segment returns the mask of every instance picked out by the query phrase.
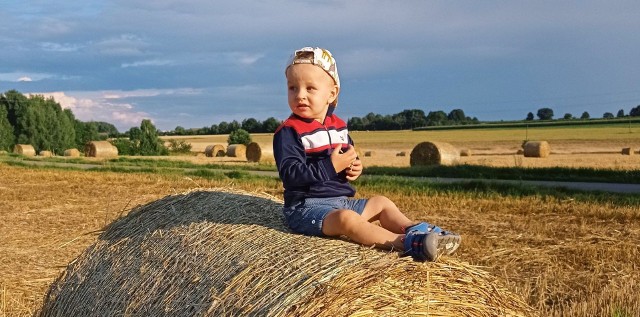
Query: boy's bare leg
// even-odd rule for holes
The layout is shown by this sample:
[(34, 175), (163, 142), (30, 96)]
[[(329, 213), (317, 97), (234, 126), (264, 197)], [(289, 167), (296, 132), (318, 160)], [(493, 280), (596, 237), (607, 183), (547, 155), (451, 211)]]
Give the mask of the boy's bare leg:
[(384, 196), (374, 196), (369, 199), (363, 211), (362, 215), (367, 221), (371, 222), (379, 220), (382, 227), (394, 233), (400, 234), (404, 233), (404, 229), (415, 224), (415, 223), (406, 217), (391, 200)]
[(375, 246), (381, 248), (403, 250), (402, 234), (395, 233), (369, 222), (366, 218), (352, 210), (342, 209), (330, 212), (325, 218), (322, 225), (322, 232), (328, 236), (338, 236), (343, 235), (358, 243), (369, 246)]

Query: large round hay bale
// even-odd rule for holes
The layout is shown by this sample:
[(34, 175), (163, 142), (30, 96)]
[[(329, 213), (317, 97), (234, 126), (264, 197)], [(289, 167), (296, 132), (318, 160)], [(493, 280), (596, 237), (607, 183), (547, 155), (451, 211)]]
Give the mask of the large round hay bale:
[(246, 146), (243, 144), (232, 144), (227, 147), (227, 156), (231, 157), (242, 158), (246, 158)]
[(36, 156), (36, 151), (32, 145), (26, 144), (16, 144), (13, 151), (14, 153), (19, 154), (26, 156)]
[(528, 141), (523, 145), (524, 155), (526, 157), (530, 157), (545, 158), (549, 156), (550, 152), (550, 147), (547, 141)]
[(207, 157), (221, 157), (225, 156), (225, 154), (226, 150), (224, 145), (222, 144), (212, 144), (214, 145), (209, 145), (205, 148), (205, 152), (204, 152)]
[(273, 146), (270, 144), (265, 144), (261, 145), (255, 142), (252, 142), (246, 146), (246, 157), (248, 161), (252, 162), (271, 163), (275, 163), (273, 151)]
[(473, 153), (471, 149), (461, 149), (460, 152), (460, 156), (468, 157), (472, 156)]
[(397, 253), (373, 249), (337, 239), (329, 239), (293, 234), (287, 230), (281, 218), (282, 202), (268, 196), (218, 190), (214, 191), (197, 191), (167, 197), (137, 208), (105, 229), (94, 244), (73, 260), (51, 286), (38, 315), (43, 316), (364, 316), (517, 316), (533, 314), (531, 308), (519, 297), (507, 292), (500, 282), (481, 269), (449, 258), (435, 263), (414, 262), (409, 258), (398, 258)]
[(38, 154), (38, 155), (42, 157), (52, 157), (54, 156), (53, 152), (45, 150), (40, 151)]
[(621, 153), (623, 154), (621, 155), (633, 155), (635, 154), (632, 148), (623, 148)]
[(85, 149), (85, 157), (118, 157), (118, 149), (108, 141), (91, 141), (86, 144)]
[(415, 146), (410, 155), (410, 166), (427, 165), (449, 165), (456, 164), (460, 158), (460, 154), (459, 150), (449, 143), (441, 142), (422, 142)]
[(78, 149), (74, 148), (70, 149), (68, 149), (64, 151), (63, 155), (66, 157), (80, 157), (80, 152)]

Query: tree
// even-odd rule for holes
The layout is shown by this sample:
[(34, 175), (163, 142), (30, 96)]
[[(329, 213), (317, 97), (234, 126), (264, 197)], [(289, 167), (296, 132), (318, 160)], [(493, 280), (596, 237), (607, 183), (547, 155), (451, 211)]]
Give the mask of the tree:
[(619, 118), (621, 118), (625, 116), (624, 114), (624, 110), (622, 109), (620, 109), (617, 113), (616, 117)]
[(565, 113), (564, 117), (562, 117), (566, 120), (568, 120), (573, 119), (573, 115), (569, 113)]
[(537, 115), (540, 121), (541, 120), (549, 120), (553, 119), (554, 113), (552, 109), (548, 108), (541, 108), (537, 110)]
[(454, 109), (449, 113), (447, 117), (449, 121), (452, 121), (456, 123), (460, 123), (465, 122), (467, 118), (466, 117), (464, 111), (460, 109)]
[(156, 128), (150, 120), (144, 119), (141, 123), (140, 130), (141, 134), (140, 136), (138, 150), (139, 148), (139, 154), (144, 156), (161, 155), (167, 155), (168, 151), (161, 141), (158, 136), (158, 132)]
[(590, 119), (590, 114), (586, 111), (581, 115), (581, 119)]
[(531, 121), (534, 120), (534, 114), (531, 112), (530, 111), (527, 115), (526, 119), (527, 121)]
[(230, 133), (229, 128), (229, 124), (225, 121), (223, 121), (218, 124), (218, 133), (221, 134), (226, 134)]
[(630, 110), (629, 115), (630, 116), (634, 117), (636, 116), (640, 116), (640, 105), (639, 105), (635, 107)]
[(236, 129), (238, 130), (233, 131), (229, 134), (228, 141), (228, 145), (235, 144), (242, 144), (247, 145), (251, 142), (251, 138), (249, 133), (245, 130), (241, 129)]
[(603, 114), (603, 118), (606, 119), (613, 119), (614, 117), (614, 115), (610, 112), (606, 112)]
[(429, 126), (437, 126), (446, 124), (447, 120), (447, 115), (445, 112), (441, 111), (430, 111), (426, 118), (428, 127)]
[(248, 131), (250, 133), (255, 133), (260, 132), (261, 125), (256, 119), (252, 118), (247, 118), (249, 119), (244, 119), (241, 124), (241, 128), (244, 130)]
[(176, 128), (174, 130), (174, 134), (177, 135), (186, 135), (186, 131), (184, 127), (180, 126), (176, 126)]
[(0, 103), (0, 151), (10, 151), (14, 145), (14, 135), (13, 128), (10, 123), (7, 116), (8, 112), (6, 108)]
[(270, 133), (274, 133), (279, 126), (282, 123), (273, 117), (269, 117), (264, 121), (262, 123), (262, 132)]

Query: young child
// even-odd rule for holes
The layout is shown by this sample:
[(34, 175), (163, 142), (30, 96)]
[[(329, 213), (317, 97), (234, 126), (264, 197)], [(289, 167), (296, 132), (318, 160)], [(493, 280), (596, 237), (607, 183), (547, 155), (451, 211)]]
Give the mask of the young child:
[[(405, 216), (392, 201), (382, 195), (366, 199), (353, 199), (356, 190), (348, 183), (357, 179), (362, 174), (363, 166), (356, 153), (345, 122), (334, 114), (340, 90), (340, 83), (335, 59), (329, 51), (321, 48), (305, 47), (295, 51), (285, 70), (288, 93), (288, 102), (292, 114), (277, 130), (274, 136), (274, 154), (280, 177), (284, 186), (284, 215), (289, 226), (295, 232), (315, 236), (345, 236), (360, 244), (382, 248), (399, 250), (419, 261), (436, 261), (441, 254), (452, 254), (458, 247), (461, 240), (460, 236), (424, 222), (416, 224)], [(373, 224), (378, 219), (380, 226)]]

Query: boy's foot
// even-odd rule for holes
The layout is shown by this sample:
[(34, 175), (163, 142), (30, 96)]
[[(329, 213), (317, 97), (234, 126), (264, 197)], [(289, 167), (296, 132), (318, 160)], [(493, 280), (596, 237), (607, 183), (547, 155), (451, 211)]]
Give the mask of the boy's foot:
[(426, 233), (414, 230), (406, 233), (404, 242), (405, 254), (410, 255), (416, 260), (421, 261), (435, 261), (443, 254), (449, 255), (455, 252), (459, 246), (461, 241), (461, 237), (455, 233), (444, 231), (437, 232), (433, 231)]
[(432, 225), (426, 222), (420, 222), (418, 223), (413, 225), (409, 227), (405, 228), (404, 232), (407, 233), (412, 231), (416, 231), (426, 233), (428, 233), (432, 231), (435, 232), (440, 232), (444, 231), (439, 227), (434, 225)]

